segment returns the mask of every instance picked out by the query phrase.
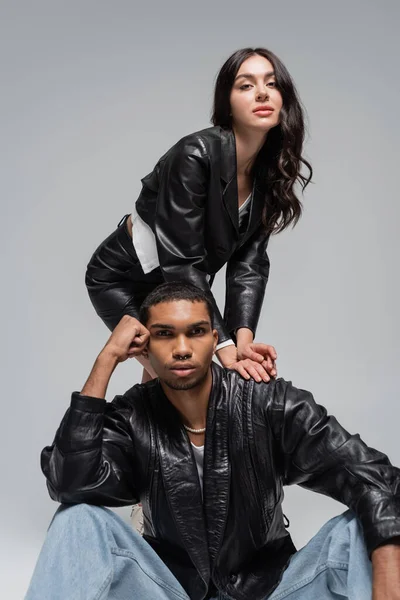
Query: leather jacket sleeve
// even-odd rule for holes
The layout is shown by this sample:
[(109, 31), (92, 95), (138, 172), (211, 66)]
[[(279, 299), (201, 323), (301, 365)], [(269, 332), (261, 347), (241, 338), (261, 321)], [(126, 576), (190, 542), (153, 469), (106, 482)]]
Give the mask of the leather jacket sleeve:
[(329, 496), (346, 505), (354, 511), (362, 523), (366, 544), (369, 554), (379, 545), (388, 541), (394, 537), (400, 536), (400, 470), (392, 465), (385, 454), (367, 446), (360, 438), (359, 434), (352, 435), (345, 430), (333, 416), (329, 416), (325, 408), (316, 404), (311, 393), (294, 387), (288, 382), (277, 379), (270, 408), (270, 422), (278, 444), (281, 461), (281, 473), (284, 485), (298, 484), (306, 488)]
[(261, 224), (254, 234), (232, 255), (227, 264), (226, 275), (226, 294), (224, 318), (231, 336), (235, 339), (235, 330), (241, 327), (249, 328), (255, 335), (264, 297), (266, 285), (268, 280), (270, 263), (267, 253), (267, 248), (269, 237)]
[(211, 291), (207, 271), (204, 238), (204, 215), (207, 196), (209, 160), (198, 141), (187, 142), (178, 144), (172, 154), (167, 157), (163, 166), (160, 180), (155, 221), (156, 242), (161, 271), (166, 281), (185, 281), (191, 283), (206, 292), (214, 308), (214, 325), (219, 335), (219, 342), (227, 341), (230, 337)]
[(132, 478), (134, 471), (134, 445), (125, 416), (129, 413), (129, 405), (124, 397), (118, 396), (110, 403), (100, 399), (83, 396), (76, 392), (72, 394), (71, 404), (57, 430), (53, 445), (44, 448), (41, 454), (41, 468), (47, 480), (47, 485), (51, 499), (65, 503), (78, 503), (105, 504), (109, 506), (121, 506), (138, 502), (138, 495)]

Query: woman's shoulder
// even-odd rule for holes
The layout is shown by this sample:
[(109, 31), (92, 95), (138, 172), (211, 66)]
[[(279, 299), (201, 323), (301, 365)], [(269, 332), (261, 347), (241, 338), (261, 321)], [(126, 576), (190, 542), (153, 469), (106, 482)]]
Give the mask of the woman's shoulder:
[(216, 145), (220, 142), (221, 136), (221, 126), (212, 126), (187, 134), (179, 139), (169, 150), (167, 154), (171, 152), (175, 153), (184, 153), (191, 149), (195, 149), (204, 154), (208, 154), (212, 153)]

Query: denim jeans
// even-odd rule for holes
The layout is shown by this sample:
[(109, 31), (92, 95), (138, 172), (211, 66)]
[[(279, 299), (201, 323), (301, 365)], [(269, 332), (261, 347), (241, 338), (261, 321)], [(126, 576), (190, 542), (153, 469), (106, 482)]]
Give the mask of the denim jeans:
[[(188, 595), (174, 576), (154, 551), (130, 525), (109, 509), (83, 504), (60, 506), (53, 518), (35, 568), (25, 600), (188, 600)], [(371, 600), (371, 566), (364, 543), (359, 523), (351, 512), (347, 512), (328, 521), (310, 542), (293, 556), (278, 586), (267, 600), (321, 600), (330, 599)], [(220, 594), (214, 600), (230, 600), (227, 596)]]

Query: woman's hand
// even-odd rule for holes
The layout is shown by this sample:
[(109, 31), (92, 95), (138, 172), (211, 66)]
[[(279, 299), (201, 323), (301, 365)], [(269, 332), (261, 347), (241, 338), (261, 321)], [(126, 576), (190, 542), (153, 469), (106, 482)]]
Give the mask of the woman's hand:
[(262, 381), (267, 382), (271, 379), (268, 373), (262, 364), (258, 361), (253, 360), (250, 358), (246, 358), (242, 360), (238, 360), (238, 352), (236, 346), (232, 344), (221, 349), (216, 352), (218, 359), (224, 367), (238, 371), (241, 376), (248, 380), (252, 377), (255, 381), (260, 382)]
[(256, 343), (247, 343), (242, 346), (238, 345), (237, 354), (238, 359), (242, 361), (250, 359), (253, 362), (255, 362), (263, 368), (269, 376), (276, 377), (277, 373), (276, 364), (277, 354), (275, 349), (273, 346), (261, 343)]

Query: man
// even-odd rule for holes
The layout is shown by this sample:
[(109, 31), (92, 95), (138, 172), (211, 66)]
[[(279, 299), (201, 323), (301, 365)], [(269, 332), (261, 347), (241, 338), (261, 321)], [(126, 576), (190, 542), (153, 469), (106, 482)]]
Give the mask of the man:
[[(254, 600), (349, 598), (356, 600), (371, 599), (371, 577), (374, 600), (400, 599), (400, 471), (391, 465), (386, 455), (367, 447), (357, 435), (351, 436), (306, 392), (281, 379), (257, 383), (211, 362), (218, 335), (212, 327), (212, 309), (204, 293), (191, 285), (169, 283), (156, 288), (144, 301), (140, 319), (150, 334), (145, 352), (159, 379), (137, 385), (108, 404), (104, 399), (109, 380), (117, 364), (142, 351), (146, 330), (138, 330), (131, 317), (123, 317), (99, 355), (81, 393), (75, 392), (52, 445), (42, 451), (42, 465), (51, 497), (63, 503), (52, 521), (26, 599), (55, 600), (201, 599), (208, 598)], [(328, 495), (348, 505), (352, 510), (328, 522), (306, 547), (297, 553), (286, 529), (282, 512), (283, 485), (295, 483)], [(100, 505), (125, 506), (139, 501), (143, 504), (144, 524), (143, 538), (111, 511)]]

